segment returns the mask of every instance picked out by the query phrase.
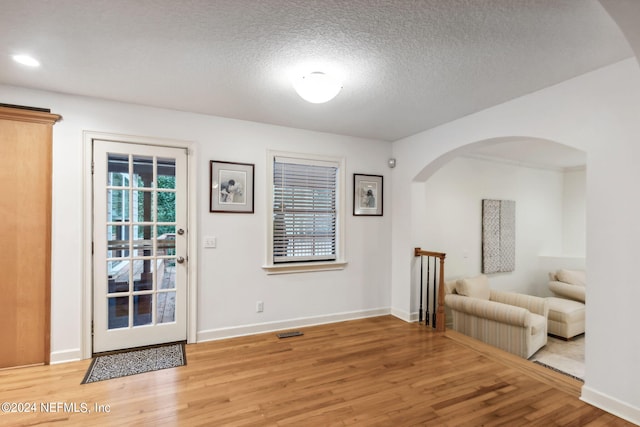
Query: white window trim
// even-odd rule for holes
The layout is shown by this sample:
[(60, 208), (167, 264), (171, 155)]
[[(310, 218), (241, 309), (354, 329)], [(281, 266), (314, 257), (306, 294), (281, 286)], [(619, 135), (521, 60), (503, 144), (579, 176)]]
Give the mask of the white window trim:
[[(347, 264), (345, 253), (345, 233), (344, 229), (346, 206), (346, 163), (344, 157), (336, 157), (268, 150), (267, 155), (266, 181), (267, 185), (267, 226), (266, 263), (261, 267), (269, 274), (278, 274), (319, 271), (340, 270), (344, 269)], [(314, 161), (334, 162), (338, 164), (337, 204), (336, 251), (336, 260), (332, 261), (310, 262), (273, 263), (273, 197), (274, 191), (273, 178), (274, 170), (273, 166), (275, 157), (283, 157), (305, 161)]]

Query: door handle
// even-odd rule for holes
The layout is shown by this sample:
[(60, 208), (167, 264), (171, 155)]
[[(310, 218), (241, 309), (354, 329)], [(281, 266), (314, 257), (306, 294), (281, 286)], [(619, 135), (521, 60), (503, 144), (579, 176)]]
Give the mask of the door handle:
[(181, 257), (177, 257), (176, 262), (177, 260), (177, 263), (181, 264), (185, 262), (185, 258), (180, 256)]

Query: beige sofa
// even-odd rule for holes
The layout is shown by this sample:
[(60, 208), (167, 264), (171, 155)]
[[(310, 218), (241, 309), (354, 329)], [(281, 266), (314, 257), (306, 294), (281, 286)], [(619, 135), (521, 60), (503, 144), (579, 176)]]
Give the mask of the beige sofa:
[(528, 358), (547, 343), (547, 326), (548, 304), (547, 299), (528, 295), (491, 290), (486, 275), (481, 275), (476, 277), (463, 279), (445, 283), (445, 304), (450, 310), (452, 318), (452, 328), (459, 332), (524, 358)]
[(550, 280), (548, 285), (550, 290), (553, 292), (556, 297), (568, 299), (585, 303), (586, 279), (585, 272), (580, 270), (558, 270), (549, 274)]
[(547, 298), (549, 304), (548, 321), (548, 333), (568, 340), (585, 332), (585, 326), (586, 276), (584, 271), (580, 270), (558, 270), (549, 274), (550, 278), (548, 286), (555, 296)]

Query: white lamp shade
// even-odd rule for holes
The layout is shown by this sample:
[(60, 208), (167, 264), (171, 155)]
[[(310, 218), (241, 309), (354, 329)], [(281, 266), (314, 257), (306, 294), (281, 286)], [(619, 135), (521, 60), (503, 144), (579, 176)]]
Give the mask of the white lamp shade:
[(342, 88), (341, 83), (336, 79), (322, 72), (313, 72), (311, 73), (300, 77), (294, 80), (293, 84), (296, 91), (303, 99), (311, 103), (323, 103), (335, 98)]

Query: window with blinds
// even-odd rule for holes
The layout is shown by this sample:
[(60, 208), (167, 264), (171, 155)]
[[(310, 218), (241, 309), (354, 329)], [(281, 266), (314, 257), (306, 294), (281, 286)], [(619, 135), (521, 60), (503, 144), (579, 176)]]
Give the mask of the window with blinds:
[(297, 159), (275, 156), (273, 167), (273, 264), (279, 263), (303, 261), (332, 261), (337, 259), (337, 209), (338, 163), (303, 159)]

